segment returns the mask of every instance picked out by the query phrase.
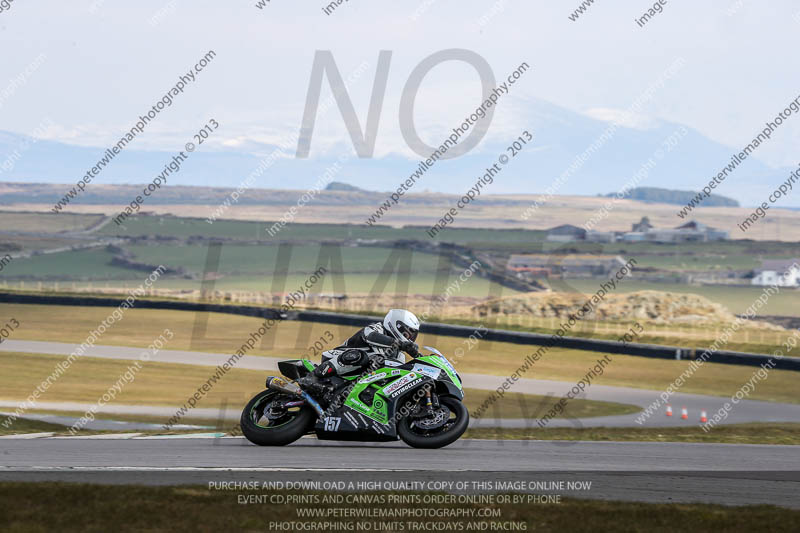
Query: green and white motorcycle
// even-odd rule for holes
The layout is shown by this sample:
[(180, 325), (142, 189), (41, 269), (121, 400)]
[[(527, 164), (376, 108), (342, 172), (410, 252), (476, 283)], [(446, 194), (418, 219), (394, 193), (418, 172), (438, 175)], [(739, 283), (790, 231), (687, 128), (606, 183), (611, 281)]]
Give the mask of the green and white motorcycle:
[(435, 349), (425, 346), (432, 354), (419, 356), (404, 364), (387, 359), (382, 367), (367, 374), (331, 378), (331, 390), (324, 392), (306, 390), (296, 382), (316, 367), (310, 360), (289, 360), (278, 363), (279, 370), (287, 379), (271, 376), (266, 379), (267, 389), (254, 397), (244, 408), (241, 418), (241, 428), (246, 438), (257, 445), (277, 446), (290, 444), (306, 434), (315, 433), (319, 439), (373, 442), (402, 440), (415, 448), (440, 448), (455, 442), (467, 428), (469, 420), (468, 411), (462, 402), (464, 395), (460, 377), (446, 357)]

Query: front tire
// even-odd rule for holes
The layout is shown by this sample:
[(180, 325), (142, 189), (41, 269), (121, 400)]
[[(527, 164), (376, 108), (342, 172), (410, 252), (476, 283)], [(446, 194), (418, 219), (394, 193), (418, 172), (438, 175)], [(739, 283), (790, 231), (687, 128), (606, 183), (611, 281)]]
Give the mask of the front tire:
[(282, 446), (290, 444), (304, 435), (312, 426), (316, 418), (316, 414), (310, 407), (305, 406), (291, 410), (286, 410), (285, 415), (280, 418), (268, 419), (266, 415), (274, 402), (284, 395), (276, 391), (266, 389), (254, 397), (245, 407), (241, 416), (240, 423), (243, 435), (252, 443), (262, 446)]
[(409, 416), (400, 420), (397, 425), (398, 436), (411, 447), (432, 449), (444, 447), (454, 442), (463, 435), (469, 424), (469, 412), (462, 402), (452, 396), (439, 397), (440, 404), (448, 409), (454, 417), (437, 430), (429, 431), (417, 426)]

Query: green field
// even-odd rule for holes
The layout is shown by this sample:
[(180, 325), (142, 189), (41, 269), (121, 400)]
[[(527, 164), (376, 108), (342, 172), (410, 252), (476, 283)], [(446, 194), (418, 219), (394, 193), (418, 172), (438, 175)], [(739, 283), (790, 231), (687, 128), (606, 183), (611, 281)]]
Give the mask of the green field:
[[(437, 295), (465, 270), (436, 255), (412, 250), (400, 250), (384, 247), (342, 247), (310, 243), (281, 248), (271, 244), (250, 245), (226, 244), (221, 246), (220, 263), (209, 268), (221, 276), (215, 280), (214, 289), (221, 290), (280, 292), (297, 289), (318, 266), (325, 266), (329, 271), (314, 288), (314, 292), (345, 294), (372, 292), (406, 294)], [(0, 278), (19, 288), (18, 280), (76, 282), (76, 288), (101, 286), (108, 280), (115, 287), (137, 287), (150, 272), (111, 265), (113, 253), (105, 248), (63, 252), (17, 259), (6, 266)], [(209, 255), (209, 247), (205, 245), (158, 244), (129, 246), (125, 249), (134, 254), (133, 260), (146, 264), (185, 269), (187, 276), (163, 276), (157, 283), (157, 288), (183, 290), (200, 288)], [(474, 276), (460, 286), (459, 295), (483, 298), (489, 295), (517, 293), (479, 276)], [(286, 268), (288, 274), (275, 276), (275, 272)]]
[(103, 220), (103, 215), (63, 213), (22, 212), (0, 211), (0, 230), (12, 232), (45, 233), (54, 233), (81, 231)]
[[(129, 267), (110, 264), (121, 251), (111, 247), (16, 258), (0, 271), (0, 287), (30, 290), (79, 290), (128, 289), (140, 286), (151, 268), (162, 264), (179, 272), (160, 277), (154, 289), (184, 293), (193, 298), (201, 294), (219, 301), (264, 303), (263, 296), (297, 290), (320, 265), (329, 270), (310, 292), (323, 295), (376, 296), (374, 304), (355, 297), (342, 308), (357, 311), (377, 306), (412, 307), (427, 306), (430, 299), (443, 294), (465, 269), (444, 256), (412, 249), (403, 239), (424, 239), (419, 227), (396, 228), (338, 224), (288, 224), (274, 239), (265, 232), (270, 223), (226, 220), (208, 224), (205, 219), (164, 216), (136, 216), (121, 226), (107, 224), (95, 232), (98, 236), (136, 238), (119, 243), (127, 258), (142, 265)], [(546, 243), (541, 231), (472, 229), (451, 229), (440, 238), (471, 248), (463, 255), (477, 257), (497, 275), (505, 254), (532, 252), (569, 255), (588, 252), (636, 258), (638, 267), (662, 269), (666, 281), (652, 282), (630, 279), (618, 285), (617, 292), (649, 290), (697, 294), (740, 314), (763, 293), (760, 287), (690, 285), (678, 282), (687, 270), (712, 272), (747, 271), (758, 267), (762, 259), (800, 257), (800, 243), (738, 241), (670, 244), (643, 243)], [(0, 213), (0, 221), (8, 223), (8, 228), (52, 232), (19, 239), (25, 249), (68, 245), (67, 236), (55, 233), (69, 228), (80, 229), (101, 221), (100, 215), (68, 215), (64, 217), (43, 213)], [(499, 284), (481, 275), (474, 275), (452, 294), (461, 298), (484, 299), (518, 294), (517, 290)], [(782, 289), (760, 311), (761, 315), (800, 316), (800, 290)], [(594, 293), (605, 279), (539, 280), (559, 292)], [(730, 349), (767, 351), (775, 335), (749, 335), (731, 340)], [(702, 346), (717, 337), (719, 324), (691, 334), (686, 343)], [(661, 335), (656, 327), (650, 329), (646, 341), (672, 345), (681, 343), (675, 335)], [(222, 239), (219, 263), (209, 262), (209, 242), (213, 238)], [(307, 304), (331, 307), (330, 299)], [(520, 325), (502, 323), (504, 328), (523, 327), (524, 316)], [(17, 242), (14, 234), (2, 241)], [(203, 282), (205, 272), (213, 273)], [(74, 243), (85, 244), (83, 237)]]
[(26, 252), (34, 252), (42, 250), (50, 250), (70, 247), (75, 245), (75, 241), (52, 234), (47, 234), (43, 236), (17, 235), (12, 237), (0, 235), (0, 253), (15, 252), (25, 251)]
[[(237, 274), (247, 274), (256, 273), (272, 275), (277, 269), (279, 252), (288, 255), (286, 266), (291, 273), (311, 273), (320, 265), (326, 266), (331, 273), (379, 273), (387, 263), (394, 249), (381, 247), (352, 247), (322, 246), (314, 244), (295, 245), (289, 248), (266, 244), (256, 245), (246, 245), (226, 244), (221, 247), (220, 262), (215, 271), (222, 273)], [(137, 260), (151, 264), (160, 264), (177, 267), (182, 266), (190, 271), (200, 273), (204, 271), (210, 248), (205, 245), (190, 246), (154, 245), (152, 246), (130, 246), (125, 248), (135, 254)], [(423, 273), (433, 273), (441, 268), (446, 271), (451, 269), (451, 263), (446, 260), (441, 264), (437, 255), (410, 251), (399, 254), (400, 261), (408, 260), (410, 274)], [(329, 255), (341, 259), (342, 267), (330, 265), (326, 260)]]
[[(439, 295), (443, 290), (441, 278), (434, 273), (415, 273), (409, 276), (394, 274), (387, 277), (381, 277), (376, 273), (348, 273), (343, 275), (339, 273), (326, 274), (313, 288), (312, 293), (341, 294), (353, 295), (370, 293), (379, 295), (390, 295), (395, 302), (403, 302), (403, 295), (417, 295), (430, 296)], [(213, 289), (221, 291), (290, 292), (298, 289), (308, 278), (307, 274), (292, 273), (285, 276), (275, 277), (271, 275), (226, 275), (214, 281)], [(483, 278), (473, 276), (458, 292), (458, 296), (481, 298), (491, 295), (495, 296), (514, 294), (518, 291), (500, 286)], [(202, 288), (201, 280), (162, 277), (155, 285), (159, 288), (181, 290), (197, 290)], [(142, 283), (141, 279), (129, 279), (105, 284), (101, 282), (92, 284), (92, 287), (110, 286), (135, 287)], [(456, 279), (458, 273), (451, 273), (450, 277), (445, 278), (444, 286)], [(89, 284), (77, 283), (75, 287), (85, 287)]]
[(99, 248), (90, 250), (66, 251), (54, 254), (36, 255), (29, 258), (19, 258), (6, 265), (0, 276), (0, 280), (26, 279), (53, 280), (88, 280), (92, 279), (111, 280), (116, 280), (144, 278), (150, 273), (110, 265), (113, 254), (105, 249)]
[[(427, 240), (421, 228), (332, 224), (287, 224), (274, 239), (265, 232), (270, 223), (226, 220), (208, 224), (205, 219), (167, 216), (135, 216), (121, 226), (106, 224), (95, 233), (99, 236), (112, 236), (146, 238), (120, 244), (134, 261), (183, 269), (184, 275), (162, 276), (156, 288), (180, 290), (198, 290), (205, 270), (218, 272), (212, 288), (222, 291), (283, 292), (301, 284), (321, 263), (330, 273), (314, 288), (315, 292), (343, 294), (367, 293), (436, 296), (464, 270), (433, 254), (394, 245), (405, 239)], [(438, 239), (470, 247), (474, 253), (535, 253), (558, 254), (596, 253), (636, 258), (638, 267), (665, 269), (665, 277), (676, 281), (649, 282), (630, 280), (620, 285), (618, 291), (653, 290), (700, 294), (738, 314), (745, 310), (762, 291), (750, 286), (695, 286), (676, 282), (685, 270), (717, 272), (750, 270), (759, 266), (761, 260), (800, 257), (800, 243), (737, 241), (675, 244), (639, 243), (546, 243), (542, 231), (475, 229), (450, 229)], [(0, 272), (0, 281), (16, 289), (23, 280), (26, 288), (37, 287), (29, 282), (59, 282), (62, 290), (75, 282), (75, 288), (137, 287), (147, 271), (110, 265), (113, 254), (105, 248), (15, 259)], [(0, 228), (54, 232), (72, 228), (83, 228), (99, 221), (99, 215), (64, 215), (0, 212)], [(514, 290), (475, 275), (457, 291), (459, 296), (477, 298), (516, 294)], [(761, 314), (800, 316), (799, 292), (786, 289), (771, 298)], [(603, 279), (570, 279), (551, 283), (555, 290), (594, 293)], [(206, 266), (209, 253), (208, 239), (223, 239), (219, 265)], [(47, 243), (19, 243), (26, 248), (45, 248)], [(347, 241), (353, 245), (340, 247), (325, 241)], [(487, 261), (501, 266), (502, 259), (495, 255)], [(287, 270), (285, 283), (282, 275), (275, 276), (276, 268)], [(384, 246), (370, 246), (384, 240)], [(4, 240), (14, 243), (14, 235)]]
[[(256, 222), (229, 220), (219, 220), (211, 224), (200, 218), (182, 218), (162, 216), (136, 216), (125, 221), (125, 228), (111, 224), (107, 225), (99, 232), (103, 235), (126, 236), (140, 236), (155, 235), (181, 237), (185, 238), (198, 235), (210, 238), (226, 238), (240, 240), (279, 241), (280, 240), (305, 241), (371, 239), (383, 240), (426, 239), (425, 228), (421, 227), (394, 228), (387, 226), (375, 226), (340, 224), (309, 224), (289, 223), (274, 237), (270, 236), (266, 229), (272, 226), (273, 222)], [(460, 244), (483, 243), (525, 243), (542, 240), (544, 232), (535, 230), (509, 229), (466, 229), (449, 228), (442, 240)]]
[(648, 256), (642, 255), (637, 257), (637, 268), (656, 268), (666, 270), (672, 270), (680, 272), (685, 270), (704, 271), (751, 270), (759, 267), (762, 259), (781, 259), (781, 257), (773, 256), (759, 258), (752, 255), (741, 255), (735, 254), (725, 255), (717, 254), (695, 255), (677, 254), (679, 255), (656, 255)]
[[(393, 249), (381, 247), (341, 247), (312, 244), (292, 245), (287, 265), (289, 274), (279, 278), (274, 277), (279, 249), (277, 245), (255, 245), (227, 244), (222, 246), (219, 266), (215, 270), (223, 275), (214, 282), (217, 290), (281, 292), (300, 285), (321, 261), (330, 271), (313, 291), (327, 293), (367, 293), (375, 289), (383, 293), (402, 293), (436, 296), (461, 273), (462, 269), (435, 255), (416, 251), (404, 252), (392, 257)], [(113, 254), (105, 249), (91, 249), (17, 259), (6, 265), (0, 277), (15, 287), (18, 280), (77, 282), (77, 287), (102, 286), (105, 281), (113, 282), (110, 286), (137, 287), (148, 272), (110, 265)], [(158, 288), (199, 290), (209, 251), (208, 245), (163, 245), (137, 245), (129, 247), (136, 260), (148, 264), (185, 268), (192, 278), (171, 276), (163, 276), (157, 283)], [(735, 313), (742, 313), (762, 294), (763, 288), (747, 286), (701, 286), (672, 283), (627, 280), (618, 286), (617, 291), (622, 293), (645, 290), (698, 294), (723, 305)], [(800, 290), (783, 289), (772, 297), (759, 314), (768, 315), (800, 316)], [(502, 287), (481, 277), (474, 276), (460, 287), (458, 295), (481, 298), (515, 294), (515, 289)], [(553, 290), (588, 293), (596, 292), (602, 279), (569, 279), (553, 282)], [(395, 265), (389, 258), (399, 257), (398, 267), (405, 273), (394, 270), (380, 276), (382, 269)], [(341, 252), (341, 267), (328, 261), (329, 253), (336, 257)], [(676, 262), (680, 258), (660, 258)]]
[[(183, 290), (192, 291), (206, 288), (219, 291), (274, 292), (278, 293), (296, 291), (308, 278), (307, 274), (291, 274), (278, 278), (265, 275), (227, 275), (214, 281), (213, 285), (203, 285), (199, 279), (187, 279), (163, 276), (153, 286), (158, 289)], [(312, 293), (361, 294), (372, 293), (379, 279), (376, 274), (331, 274), (315, 284)], [(149, 272), (137, 272), (124, 277), (74, 281), (69, 278), (54, 282), (51, 278), (43, 283), (43, 289), (49, 290), (57, 287), (60, 291), (71, 289), (73, 282), (76, 289), (91, 289), (116, 288), (129, 289), (138, 287)], [(473, 277), (458, 293), (459, 296), (482, 298), (490, 294), (494, 296), (517, 293), (513, 289), (501, 288), (496, 284), (482, 278)], [(407, 294), (428, 296), (441, 294), (442, 289), (436, 289), (441, 282), (435, 274), (413, 274), (408, 281)], [(381, 280), (388, 281), (384, 289), (379, 290), (379, 294), (388, 294), (399, 306), (403, 300), (404, 285), (398, 285), (398, 281), (405, 283), (404, 277), (395, 275)], [(30, 289), (38, 286), (36, 281), (27, 281), (13, 278), (6, 280), (6, 287), (14, 289)], [(0, 288), (4, 280), (0, 275)], [(454, 276), (448, 279), (448, 283), (453, 280)]]

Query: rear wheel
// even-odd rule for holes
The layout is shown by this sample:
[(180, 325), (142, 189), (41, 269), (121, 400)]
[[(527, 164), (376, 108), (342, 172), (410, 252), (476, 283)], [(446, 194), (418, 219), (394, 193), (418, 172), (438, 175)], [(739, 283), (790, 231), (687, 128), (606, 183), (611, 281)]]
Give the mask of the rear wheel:
[(297, 398), (289, 397), (274, 390), (264, 390), (249, 401), (243, 410), (240, 422), (243, 434), (249, 441), (262, 446), (280, 446), (292, 443), (308, 432), (315, 420), (315, 412), (309, 406), (285, 406), (286, 403), (298, 402)]
[(403, 441), (415, 448), (440, 448), (455, 442), (466, 431), (469, 421), (469, 413), (463, 403), (454, 397), (445, 396), (439, 398), (440, 408), (435, 410), (432, 415), (424, 418), (413, 418), (408, 416), (400, 420), (397, 425), (398, 434)]

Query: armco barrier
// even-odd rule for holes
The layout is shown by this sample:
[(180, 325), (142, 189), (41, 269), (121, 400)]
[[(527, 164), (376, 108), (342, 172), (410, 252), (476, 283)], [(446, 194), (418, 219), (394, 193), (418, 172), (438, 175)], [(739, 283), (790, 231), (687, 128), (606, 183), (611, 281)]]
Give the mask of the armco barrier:
[[(695, 359), (702, 354), (704, 348), (695, 349), (639, 343), (624, 343), (616, 341), (573, 337), (558, 337), (548, 334), (529, 333), (504, 330), (489, 330), (480, 337), (485, 340), (527, 345), (546, 346), (615, 354), (667, 359), (690, 360)], [(134, 307), (143, 308), (214, 312), (256, 317), (315, 322), (361, 327), (380, 320), (380, 317), (319, 311), (290, 311), (283, 313), (276, 309), (251, 306), (227, 305), (177, 301), (138, 299)], [(124, 298), (0, 292), (0, 302), (7, 303), (109, 307), (118, 307)], [(777, 369), (800, 371), (800, 358), (790, 357), (776, 359), (769, 355), (726, 351), (717, 351), (708, 358), (708, 362), (738, 365), (759, 366), (772, 359)], [(473, 327), (436, 323), (426, 323), (422, 325), (422, 333), (467, 338), (475, 332)]]
[[(190, 311), (201, 311), (225, 313), (264, 318), (286, 318), (286, 314), (275, 309), (249, 306), (240, 306), (164, 300), (152, 300), (137, 298), (134, 308), (162, 309)], [(118, 307), (126, 297), (98, 297), (67, 295), (19, 293), (6, 293), (0, 292), (0, 302), (7, 303), (48, 305), (65, 305), (95, 307)]]

